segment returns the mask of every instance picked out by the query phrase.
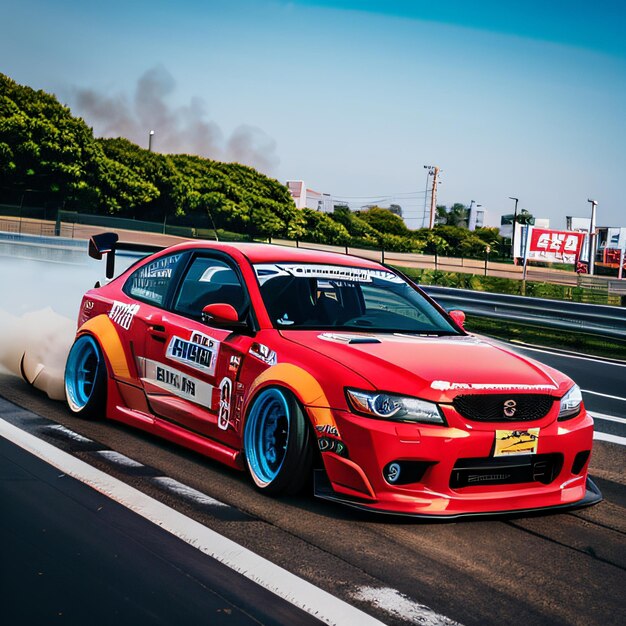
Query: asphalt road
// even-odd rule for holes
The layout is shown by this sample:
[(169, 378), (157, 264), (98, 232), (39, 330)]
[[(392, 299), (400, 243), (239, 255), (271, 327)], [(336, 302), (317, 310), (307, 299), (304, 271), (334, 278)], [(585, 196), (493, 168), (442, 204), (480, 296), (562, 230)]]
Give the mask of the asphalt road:
[(3, 623), (17, 625), (62, 623), (68, 625), (134, 625), (207, 624), (238, 626), (265, 624), (321, 624), (317, 620), (220, 563), (90, 487), (68, 476), (7, 440), (0, 438), (0, 497), (3, 503), (3, 514), (0, 518), (0, 549), (2, 556), (0, 583), (3, 601)]
[(507, 344), (508, 347), (526, 356), (551, 366), (567, 374), (581, 387), (586, 408), (595, 414), (595, 422), (596, 431), (614, 434), (626, 438), (626, 363), (603, 360), (572, 353), (562, 352), (519, 344)]
[[(626, 466), (623, 446), (602, 441), (596, 442), (590, 471), (606, 498), (600, 505), (578, 511), (494, 520), (429, 523), (394, 519), (356, 512), (306, 495), (273, 501), (255, 491), (244, 474), (239, 474), (188, 451), (112, 422), (82, 421), (68, 414), (61, 403), (51, 401), (13, 376), (0, 376), (0, 395), (29, 411), (15, 410), (5, 403), (2, 417), (116, 477), (329, 592), (374, 615), (387, 624), (444, 623), (442, 615), (466, 625), (535, 624), (622, 624), (626, 622), (624, 591), (626, 587)], [(163, 478), (173, 479), (229, 506), (211, 507), (166, 488)], [(119, 452), (139, 464), (130, 464), (107, 451)], [(419, 605), (430, 607), (429, 621), (420, 613)], [(60, 428), (58, 424), (86, 438), (88, 443)]]

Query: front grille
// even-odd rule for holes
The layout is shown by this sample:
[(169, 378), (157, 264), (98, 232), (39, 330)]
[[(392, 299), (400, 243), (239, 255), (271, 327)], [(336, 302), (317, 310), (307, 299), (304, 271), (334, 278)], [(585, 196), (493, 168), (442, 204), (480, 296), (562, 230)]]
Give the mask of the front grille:
[(456, 411), (465, 418), (476, 421), (498, 422), (505, 421), (531, 421), (540, 419), (546, 416), (552, 407), (555, 398), (549, 395), (541, 394), (466, 394), (456, 396), (453, 401), (453, 405)]
[(537, 482), (548, 485), (557, 478), (563, 464), (563, 455), (556, 453), (518, 456), (514, 458), (495, 459), (489, 458), (459, 459), (453, 468), (450, 479), (450, 488), (455, 489), (473, 486), (527, 483)]

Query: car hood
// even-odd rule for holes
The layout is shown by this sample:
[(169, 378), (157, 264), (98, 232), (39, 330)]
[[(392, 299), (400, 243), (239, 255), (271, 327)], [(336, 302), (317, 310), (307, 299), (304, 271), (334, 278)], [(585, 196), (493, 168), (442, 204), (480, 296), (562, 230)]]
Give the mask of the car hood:
[(365, 378), (373, 388), (445, 402), (462, 393), (501, 393), (512, 392), (547, 393), (557, 396), (562, 395), (572, 383), (569, 378), (553, 369), (475, 336), (414, 336), (398, 334), (371, 334), (301, 330), (284, 331), (280, 332), (285, 339), (309, 348), (344, 365)]

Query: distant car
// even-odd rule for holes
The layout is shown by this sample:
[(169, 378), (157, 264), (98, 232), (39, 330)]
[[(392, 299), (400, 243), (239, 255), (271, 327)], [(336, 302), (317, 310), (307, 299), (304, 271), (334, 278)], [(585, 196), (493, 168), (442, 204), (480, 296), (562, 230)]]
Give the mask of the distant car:
[[(415, 285), (395, 271), (378, 263), (347, 255), (260, 244), (188, 243), (168, 248), (141, 260), (109, 283), (87, 291), (81, 303), (76, 338), (66, 362), (65, 387), (69, 409), (78, 416), (112, 418), (166, 438), (250, 474), (257, 488), (268, 494), (291, 494), (300, 490), (313, 475), (316, 496), (373, 511), (440, 518), (583, 506), (602, 499), (587, 475), (594, 423), (584, 408), (580, 390), (566, 375), (464, 332), (461, 312), (447, 313)], [(95, 237), (90, 244), (95, 257), (115, 247)]]

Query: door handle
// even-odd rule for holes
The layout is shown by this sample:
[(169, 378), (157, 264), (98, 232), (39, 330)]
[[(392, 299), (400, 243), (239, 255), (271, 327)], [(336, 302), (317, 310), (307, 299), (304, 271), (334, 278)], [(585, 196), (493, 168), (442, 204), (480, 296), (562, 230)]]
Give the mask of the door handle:
[(148, 329), (149, 334), (156, 339), (163, 341), (166, 339), (166, 328), (162, 325), (155, 324), (149, 326)]

